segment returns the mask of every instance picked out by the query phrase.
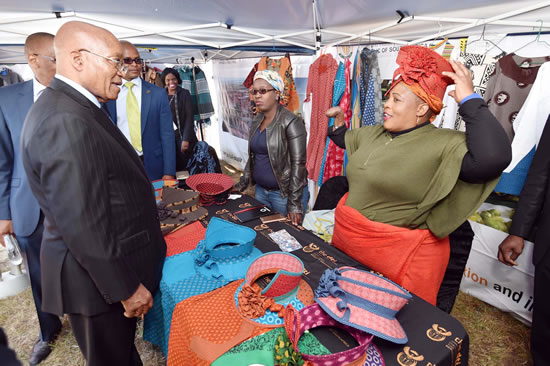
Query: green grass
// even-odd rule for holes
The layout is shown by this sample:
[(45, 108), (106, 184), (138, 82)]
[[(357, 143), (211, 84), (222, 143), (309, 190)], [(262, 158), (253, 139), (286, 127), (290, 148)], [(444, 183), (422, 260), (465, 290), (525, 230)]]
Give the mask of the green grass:
[(470, 366), (484, 366), (488, 365), (511, 366), (532, 365), (529, 348), (530, 336), (530, 328), (514, 318), (509, 314), (501, 311), (494, 307), (461, 292), (458, 297), (455, 305), (451, 314), (462, 323), (470, 337)]

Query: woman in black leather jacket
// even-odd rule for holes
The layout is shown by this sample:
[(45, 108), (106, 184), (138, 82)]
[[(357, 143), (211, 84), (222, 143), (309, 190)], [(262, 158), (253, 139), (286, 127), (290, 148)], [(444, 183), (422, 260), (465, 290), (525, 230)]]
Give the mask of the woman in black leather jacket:
[(255, 198), (269, 207), (285, 215), (296, 225), (301, 223), (306, 209), (309, 196), (306, 179), (307, 173), (305, 166), (306, 158), (306, 132), (303, 120), (279, 104), (280, 94), (284, 89), (284, 82), (277, 72), (267, 70), (257, 72), (254, 77), (252, 93), (259, 113), (251, 126), (249, 137), (249, 159), (241, 182), (240, 191), (244, 190), (249, 184), (256, 184)]

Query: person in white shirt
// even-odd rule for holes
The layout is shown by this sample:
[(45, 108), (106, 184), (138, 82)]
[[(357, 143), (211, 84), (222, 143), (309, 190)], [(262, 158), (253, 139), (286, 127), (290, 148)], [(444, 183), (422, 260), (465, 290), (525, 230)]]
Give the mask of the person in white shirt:
[(146, 82), (140, 78), (143, 61), (134, 45), (126, 41), (121, 41), (123, 56), (122, 60), (126, 70), (124, 74), (120, 92), (117, 100), (108, 102), (107, 107), (110, 117), (131, 144), (143, 162), (146, 172), (151, 180), (166, 179), (174, 179), (176, 171), (176, 150), (172, 116), (168, 99), (164, 90), (152, 84)]
[(25, 118), (30, 108), (50, 83), (56, 71), (56, 60), (53, 46), (54, 36), (48, 33), (34, 33), (27, 38), (25, 44), (25, 56), (34, 75), (33, 80), (0, 88), (0, 241), (3, 245), (3, 234), (15, 234), (21, 247), (24, 252), (40, 328), (39, 336), (34, 345), (29, 360), (31, 365), (36, 365), (46, 358), (51, 351), (51, 347), (48, 343), (54, 340), (61, 329), (61, 322), (57, 316), (42, 311), (42, 284), (40, 272), (40, 253), (43, 229), (44, 216), (36, 199), (31, 192), (23, 166), (20, 151), (20, 136)]

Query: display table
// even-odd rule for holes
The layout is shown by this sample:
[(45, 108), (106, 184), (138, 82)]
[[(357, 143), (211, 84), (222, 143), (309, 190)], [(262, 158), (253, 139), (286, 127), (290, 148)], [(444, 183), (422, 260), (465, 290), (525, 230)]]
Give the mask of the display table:
[[(377, 338), (373, 341), (382, 352), (386, 365), (430, 365), (434, 366), (449, 365), (468, 365), (469, 338), (465, 330), (457, 320), (421, 299), (413, 295), (413, 299), (400, 311), (397, 317), (408, 336), (408, 343), (399, 345)], [(262, 252), (278, 251), (280, 247), (267, 235), (271, 232), (284, 229), (298, 240), (304, 248), (291, 252), (303, 261), (305, 268), (304, 278), (314, 290), (317, 286), (320, 278), (324, 270), (345, 266), (350, 266), (362, 269), (367, 269), (351, 258), (302, 227), (295, 227), (289, 222), (278, 222), (263, 224), (257, 219), (243, 224), (257, 231), (255, 247)], [(241, 224), (232, 213), (248, 207), (260, 204), (251, 197), (246, 195), (236, 200), (230, 200), (222, 206), (214, 205), (207, 207), (210, 215), (201, 221), (206, 226), (211, 218), (215, 216), (231, 222)], [(332, 352), (339, 352), (352, 347), (354, 340), (346, 334), (341, 334), (325, 328), (319, 328), (311, 332)], [(161, 282), (161, 288), (164, 288), (163, 297), (177, 298), (177, 286), (172, 290)], [(146, 333), (152, 322), (164, 321), (157, 316), (146, 319)], [(161, 340), (148, 338), (157, 344), (168, 343), (168, 330), (166, 330), (165, 339)], [(158, 295), (154, 301), (161, 301)], [(169, 278), (162, 281), (170, 282)]]

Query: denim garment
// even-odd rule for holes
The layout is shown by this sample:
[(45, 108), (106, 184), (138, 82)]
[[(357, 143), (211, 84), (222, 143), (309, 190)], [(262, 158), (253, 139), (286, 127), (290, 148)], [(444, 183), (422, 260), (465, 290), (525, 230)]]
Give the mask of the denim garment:
[[(287, 215), (287, 197), (282, 197), (280, 190), (267, 190), (263, 187), (257, 184), (255, 190), (255, 199), (262, 203), (266, 205), (271, 209), (277, 211), (283, 215)], [(309, 193), (307, 185), (303, 191), (301, 202), (302, 202), (302, 214), (306, 215), (305, 213), (309, 199)]]

